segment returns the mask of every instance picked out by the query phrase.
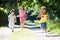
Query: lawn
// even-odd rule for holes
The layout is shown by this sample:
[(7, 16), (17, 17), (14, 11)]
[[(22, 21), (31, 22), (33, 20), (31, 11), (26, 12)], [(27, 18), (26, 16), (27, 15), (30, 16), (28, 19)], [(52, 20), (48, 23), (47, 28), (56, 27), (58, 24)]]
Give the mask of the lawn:
[(47, 26), (47, 31), (52, 32), (52, 33), (60, 35), (60, 23), (58, 22), (53, 21), (49, 20), (48, 19)]
[(36, 36), (33, 32), (28, 29), (22, 29), (24, 30), (19, 29), (19, 31), (15, 32), (13, 32), (9, 38), (9, 40), (30, 40), (35, 38)]
[(2, 30), (3, 28), (7, 28), (6, 27), (2, 27), (1, 25), (0, 30)]

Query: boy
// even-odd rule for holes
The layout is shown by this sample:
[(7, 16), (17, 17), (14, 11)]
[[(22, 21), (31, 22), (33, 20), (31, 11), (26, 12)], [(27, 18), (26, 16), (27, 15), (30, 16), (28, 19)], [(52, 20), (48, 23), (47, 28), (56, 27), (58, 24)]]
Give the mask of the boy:
[(8, 17), (9, 24), (9, 28), (13, 29), (12, 30), (13, 33), (14, 31), (14, 24), (16, 21), (15, 10), (13, 9), (9, 12), (11, 13)]

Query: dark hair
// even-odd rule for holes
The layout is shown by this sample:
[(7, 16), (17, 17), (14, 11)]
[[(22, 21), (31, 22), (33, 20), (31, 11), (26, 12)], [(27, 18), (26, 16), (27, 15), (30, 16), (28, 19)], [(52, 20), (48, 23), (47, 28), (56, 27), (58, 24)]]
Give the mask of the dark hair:
[(11, 12), (15, 12), (15, 10), (13, 8), (10, 12), (11, 14)]

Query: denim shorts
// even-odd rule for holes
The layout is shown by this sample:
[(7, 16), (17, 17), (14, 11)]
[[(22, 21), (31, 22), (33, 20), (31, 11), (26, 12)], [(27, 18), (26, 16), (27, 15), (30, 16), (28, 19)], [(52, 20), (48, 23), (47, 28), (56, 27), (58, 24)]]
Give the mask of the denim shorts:
[(41, 23), (41, 28), (45, 29), (46, 27), (47, 29), (46, 24), (46, 23)]

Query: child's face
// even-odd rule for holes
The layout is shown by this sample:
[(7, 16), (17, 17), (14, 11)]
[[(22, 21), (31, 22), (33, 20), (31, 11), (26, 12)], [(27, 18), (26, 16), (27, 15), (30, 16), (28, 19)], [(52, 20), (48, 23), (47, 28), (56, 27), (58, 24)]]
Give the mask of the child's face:
[(13, 16), (15, 12), (11, 12), (11, 13)]
[(44, 8), (42, 8), (41, 11), (42, 13), (46, 13), (46, 9)]
[(22, 5), (20, 9), (24, 10), (23, 9), (23, 7)]

